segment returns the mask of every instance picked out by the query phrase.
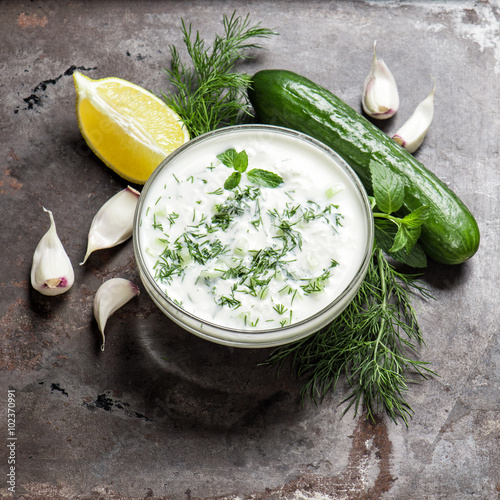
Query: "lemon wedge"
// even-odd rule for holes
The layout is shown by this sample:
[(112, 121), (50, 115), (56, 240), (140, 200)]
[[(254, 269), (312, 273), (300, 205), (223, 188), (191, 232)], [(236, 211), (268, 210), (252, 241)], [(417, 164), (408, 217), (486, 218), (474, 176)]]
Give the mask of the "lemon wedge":
[(189, 140), (189, 134), (180, 117), (160, 99), (142, 87), (115, 77), (93, 80), (76, 71), (73, 75), (77, 95), (76, 110), (80, 130), (85, 140), (94, 153), (110, 168), (123, 178), (133, 183), (144, 184), (161, 161), (173, 151)]

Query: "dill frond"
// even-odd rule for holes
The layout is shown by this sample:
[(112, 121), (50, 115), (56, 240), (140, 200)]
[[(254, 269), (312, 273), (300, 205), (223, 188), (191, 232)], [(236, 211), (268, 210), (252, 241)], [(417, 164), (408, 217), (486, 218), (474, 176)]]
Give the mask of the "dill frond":
[(363, 404), (369, 418), (373, 419), (382, 410), (396, 423), (401, 418), (406, 425), (414, 412), (404, 397), (408, 387), (410, 374), (416, 374), (424, 379), (435, 374), (427, 363), (416, 359), (417, 348), (424, 343), (414, 308), (411, 304), (411, 298), (414, 293), (430, 299), (428, 291), (414, 276), (401, 273), (394, 268), (378, 248), (374, 252), (366, 277), (357, 295), (342, 313), (327, 326), (303, 340), (277, 348), (263, 364), (277, 365), (279, 370), (289, 361), (293, 375), (302, 381), (301, 398), (309, 398), (316, 403), (322, 400), (329, 391), (334, 391), (340, 378), (344, 376), (352, 391), (340, 403), (346, 405), (344, 413), (353, 407), (356, 415)]
[(234, 125), (243, 121), (244, 117), (251, 115), (247, 94), (247, 90), (250, 83), (250, 75), (236, 72), (235, 68), (238, 61), (250, 58), (252, 50), (263, 48), (260, 44), (251, 41), (252, 39), (267, 38), (277, 33), (273, 30), (257, 26), (250, 26), (249, 16), (239, 18), (234, 12), (230, 17), (223, 15), (223, 26), (224, 32), (223, 36), (216, 35), (211, 46), (207, 46), (198, 31), (194, 34), (191, 26), (182, 21), (183, 40), (191, 61), (190, 65), (185, 64), (181, 59), (179, 52), (175, 46), (170, 46), (171, 62), (170, 69), (165, 68), (168, 80), (175, 90), (169, 94), (162, 93), (165, 102), (180, 115), (192, 138), (223, 126)]

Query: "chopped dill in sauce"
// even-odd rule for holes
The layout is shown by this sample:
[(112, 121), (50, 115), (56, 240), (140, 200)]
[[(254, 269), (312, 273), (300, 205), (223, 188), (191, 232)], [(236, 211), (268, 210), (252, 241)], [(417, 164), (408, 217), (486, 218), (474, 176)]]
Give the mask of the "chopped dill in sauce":
[(363, 206), (355, 185), (340, 165), (321, 149), (284, 135), (268, 137), (238, 131), (215, 141), (202, 141), (175, 158), (158, 175), (145, 197), (139, 241), (147, 272), (171, 306), (175, 304), (194, 317), (202, 326), (206, 323), (232, 330), (258, 333), (304, 323), (313, 316), (328, 315), (334, 300), (344, 292), (355, 278), (366, 250), (367, 224)]
[[(338, 204), (313, 201), (300, 195), (295, 185), (292, 190), (281, 177), (272, 172), (254, 168), (251, 172), (265, 172), (264, 177), (272, 180), (272, 184), (251, 181), (255, 178), (243, 176), (232, 190), (217, 186), (220, 176), (213, 178), (215, 173), (228, 166), (215, 163), (203, 169), (199, 175), (190, 175), (183, 179), (178, 172), (172, 173), (177, 185), (177, 196), (172, 196), (173, 186), (168, 184), (153, 206), (147, 208), (146, 215), (154, 208), (151, 224), (154, 231), (157, 259), (153, 267), (155, 279), (165, 287), (165, 291), (176, 304), (188, 309), (187, 302), (192, 301), (191, 308), (196, 312), (195, 298), (202, 289), (217, 309), (230, 310), (236, 314), (242, 326), (256, 328), (260, 321), (267, 323), (265, 328), (282, 327), (290, 324), (297, 318), (302, 320), (303, 312), (295, 314), (296, 304), (306, 308), (302, 303), (305, 297), (324, 293), (339, 264), (333, 257), (318, 256), (314, 239), (320, 237), (332, 243), (342, 226), (343, 217)], [(190, 214), (180, 212), (169, 199), (186, 200), (195, 188), (197, 209), (192, 208)], [(188, 285), (193, 289), (183, 297), (174, 292), (175, 287), (183, 287)]]

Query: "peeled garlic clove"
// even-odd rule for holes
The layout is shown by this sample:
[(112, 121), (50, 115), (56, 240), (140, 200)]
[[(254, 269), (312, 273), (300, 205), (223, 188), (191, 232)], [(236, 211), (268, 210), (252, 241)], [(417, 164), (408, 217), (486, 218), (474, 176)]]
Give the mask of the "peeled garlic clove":
[(365, 79), (363, 88), (362, 103), (363, 109), (368, 116), (378, 119), (386, 119), (392, 117), (397, 111), (399, 107), (399, 94), (395, 80), (391, 72), (383, 60), (377, 58), (376, 53), (376, 42), (374, 42), (373, 55), (370, 72)]
[(400, 145), (411, 153), (415, 152), (422, 144), (433, 120), (434, 108), (434, 97), (436, 88), (435, 83), (429, 95), (415, 108), (415, 110), (411, 116), (394, 135), (392, 138)]
[(111, 198), (102, 206), (94, 217), (89, 231), (87, 249), (84, 259), (79, 265), (83, 265), (93, 251), (101, 249), (110, 248), (122, 243), (131, 237), (132, 233), (134, 214), (140, 193), (129, 186), (118, 193)]
[(93, 308), (94, 316), (96, 320), (102, 336), (102, 341), (101, 350), (104, 350), (105, 344), (105, 340), (104, 329), (108, 318), (117, 310), (124, 305), (131, 299), (139, 294), (139, 288), (135, 284), (128, 280), (123, 278), (112, 278), (101, 285), (97, 291), (94, 299)]
[(61, 294), (70, 289), (74, 282), (74, 271), (69, 258), (58, 236), (53, 215), (51, 211), (44, 208), (44, 211), (49, 214), (51, 224), (49, 229), (40, 240), (34, 252), (31, 273), (31, 283), (34, 289), (47, 296), (53, 296)]

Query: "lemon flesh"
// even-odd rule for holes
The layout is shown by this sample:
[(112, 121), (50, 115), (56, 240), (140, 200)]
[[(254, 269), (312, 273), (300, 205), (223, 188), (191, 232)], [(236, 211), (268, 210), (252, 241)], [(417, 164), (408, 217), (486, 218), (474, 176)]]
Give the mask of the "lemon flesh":
[(123, 178), (133, 183), (144, 184), (161, 161), (173, 151), (189, 140), (189, 134), (180, 117), (161, 100), (145, 89), (124, 80), (112, 77), (99, 80), (93, 80), (76, 71), (73, 75), (77, 95), (76, 112), (81, 133), (90, 148), (105, 164)]

